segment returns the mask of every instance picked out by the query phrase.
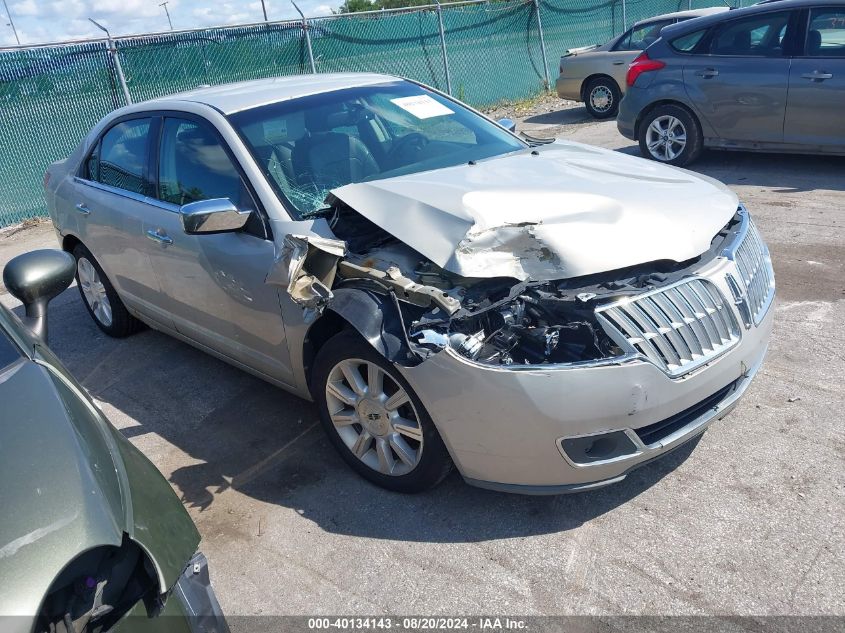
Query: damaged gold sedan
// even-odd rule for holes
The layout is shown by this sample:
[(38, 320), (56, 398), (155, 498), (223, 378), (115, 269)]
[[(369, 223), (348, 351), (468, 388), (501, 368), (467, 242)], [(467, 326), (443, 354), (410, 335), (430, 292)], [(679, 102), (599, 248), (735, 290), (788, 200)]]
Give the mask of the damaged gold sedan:
[(52, 165), (45, 177), (48, 205), (63, 248), (77, 256), (79, 289), (96, 324), (111, 336), (127, 336), (143, 321), (316, 403), (324, 428), (346, 463), (366, 478), (389, 489), (414, 492), (437, 484), (455, 466), (470, 484), (533, 495), (583, 490), (619, 481), (633, 468), (694, 438), (732, 409), (761, 365), (771, 329), (774, 278), (767, 246), (735, 195), (718, 182), (685, 171), (573, 142), (523, 139), (459, 102), (416, 83), (382, 75), (341, 74), (282, 78), (207, 88), (122, 108), (99, 123), (70, 158)]

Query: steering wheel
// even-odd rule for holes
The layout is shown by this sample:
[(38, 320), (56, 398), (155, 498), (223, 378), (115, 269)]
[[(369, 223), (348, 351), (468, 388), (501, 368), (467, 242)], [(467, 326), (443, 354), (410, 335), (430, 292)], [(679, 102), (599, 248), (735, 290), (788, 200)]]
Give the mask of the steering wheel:
[(419, 151), (425, 147), (429, 142), (428, 138), (424, 135), (416, 132), (412, 132), (400, 138), (388, 153), (388, 158), (394, 159), (408, 149), (413, 148), (417, 151)]

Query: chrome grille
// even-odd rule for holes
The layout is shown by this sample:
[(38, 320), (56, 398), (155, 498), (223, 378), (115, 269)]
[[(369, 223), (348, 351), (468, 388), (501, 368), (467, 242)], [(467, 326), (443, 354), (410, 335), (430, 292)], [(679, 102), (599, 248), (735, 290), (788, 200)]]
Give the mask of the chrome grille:
[(774, 297), (775, 287), (774, 275), (768, 250), (753, 222), (749, 219), (745, 235), (733, 255), (739, 277), (739, 296), (747, 307), (748, 317), (757, 325)]
[(672, 377), (682, 375), (716, 358), (739, 342), (739, 327), (733, 312), (716, 287), (705, 279), (693, 278), (650, 292), (598, 307), (596, 311), (598, 317), (604, 320), (609, 332), (621, 336), (620, 342), (642, 354)]

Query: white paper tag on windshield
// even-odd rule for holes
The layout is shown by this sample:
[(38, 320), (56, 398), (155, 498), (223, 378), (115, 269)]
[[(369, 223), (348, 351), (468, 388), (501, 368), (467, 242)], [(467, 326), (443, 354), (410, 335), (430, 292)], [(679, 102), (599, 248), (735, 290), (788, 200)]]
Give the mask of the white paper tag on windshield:
[(427, 95), (414, 96), (391, 99), (391, 102), (408, 112), (419, 119), (424, 119), (453, 114), (455, 112)]

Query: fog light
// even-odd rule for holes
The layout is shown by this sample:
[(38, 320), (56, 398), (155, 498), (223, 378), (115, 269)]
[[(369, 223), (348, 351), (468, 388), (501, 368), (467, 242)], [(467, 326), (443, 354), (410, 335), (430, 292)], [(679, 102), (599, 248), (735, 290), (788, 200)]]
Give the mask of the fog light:
[(609, 433), (571, 438), (560, 438), (559, 445), (561, 450), (569, 460), (575, 464), (584, 465), (616, 459), (634, 455), (638, 453), (638, 448), (624, 431), (614, 431)]

